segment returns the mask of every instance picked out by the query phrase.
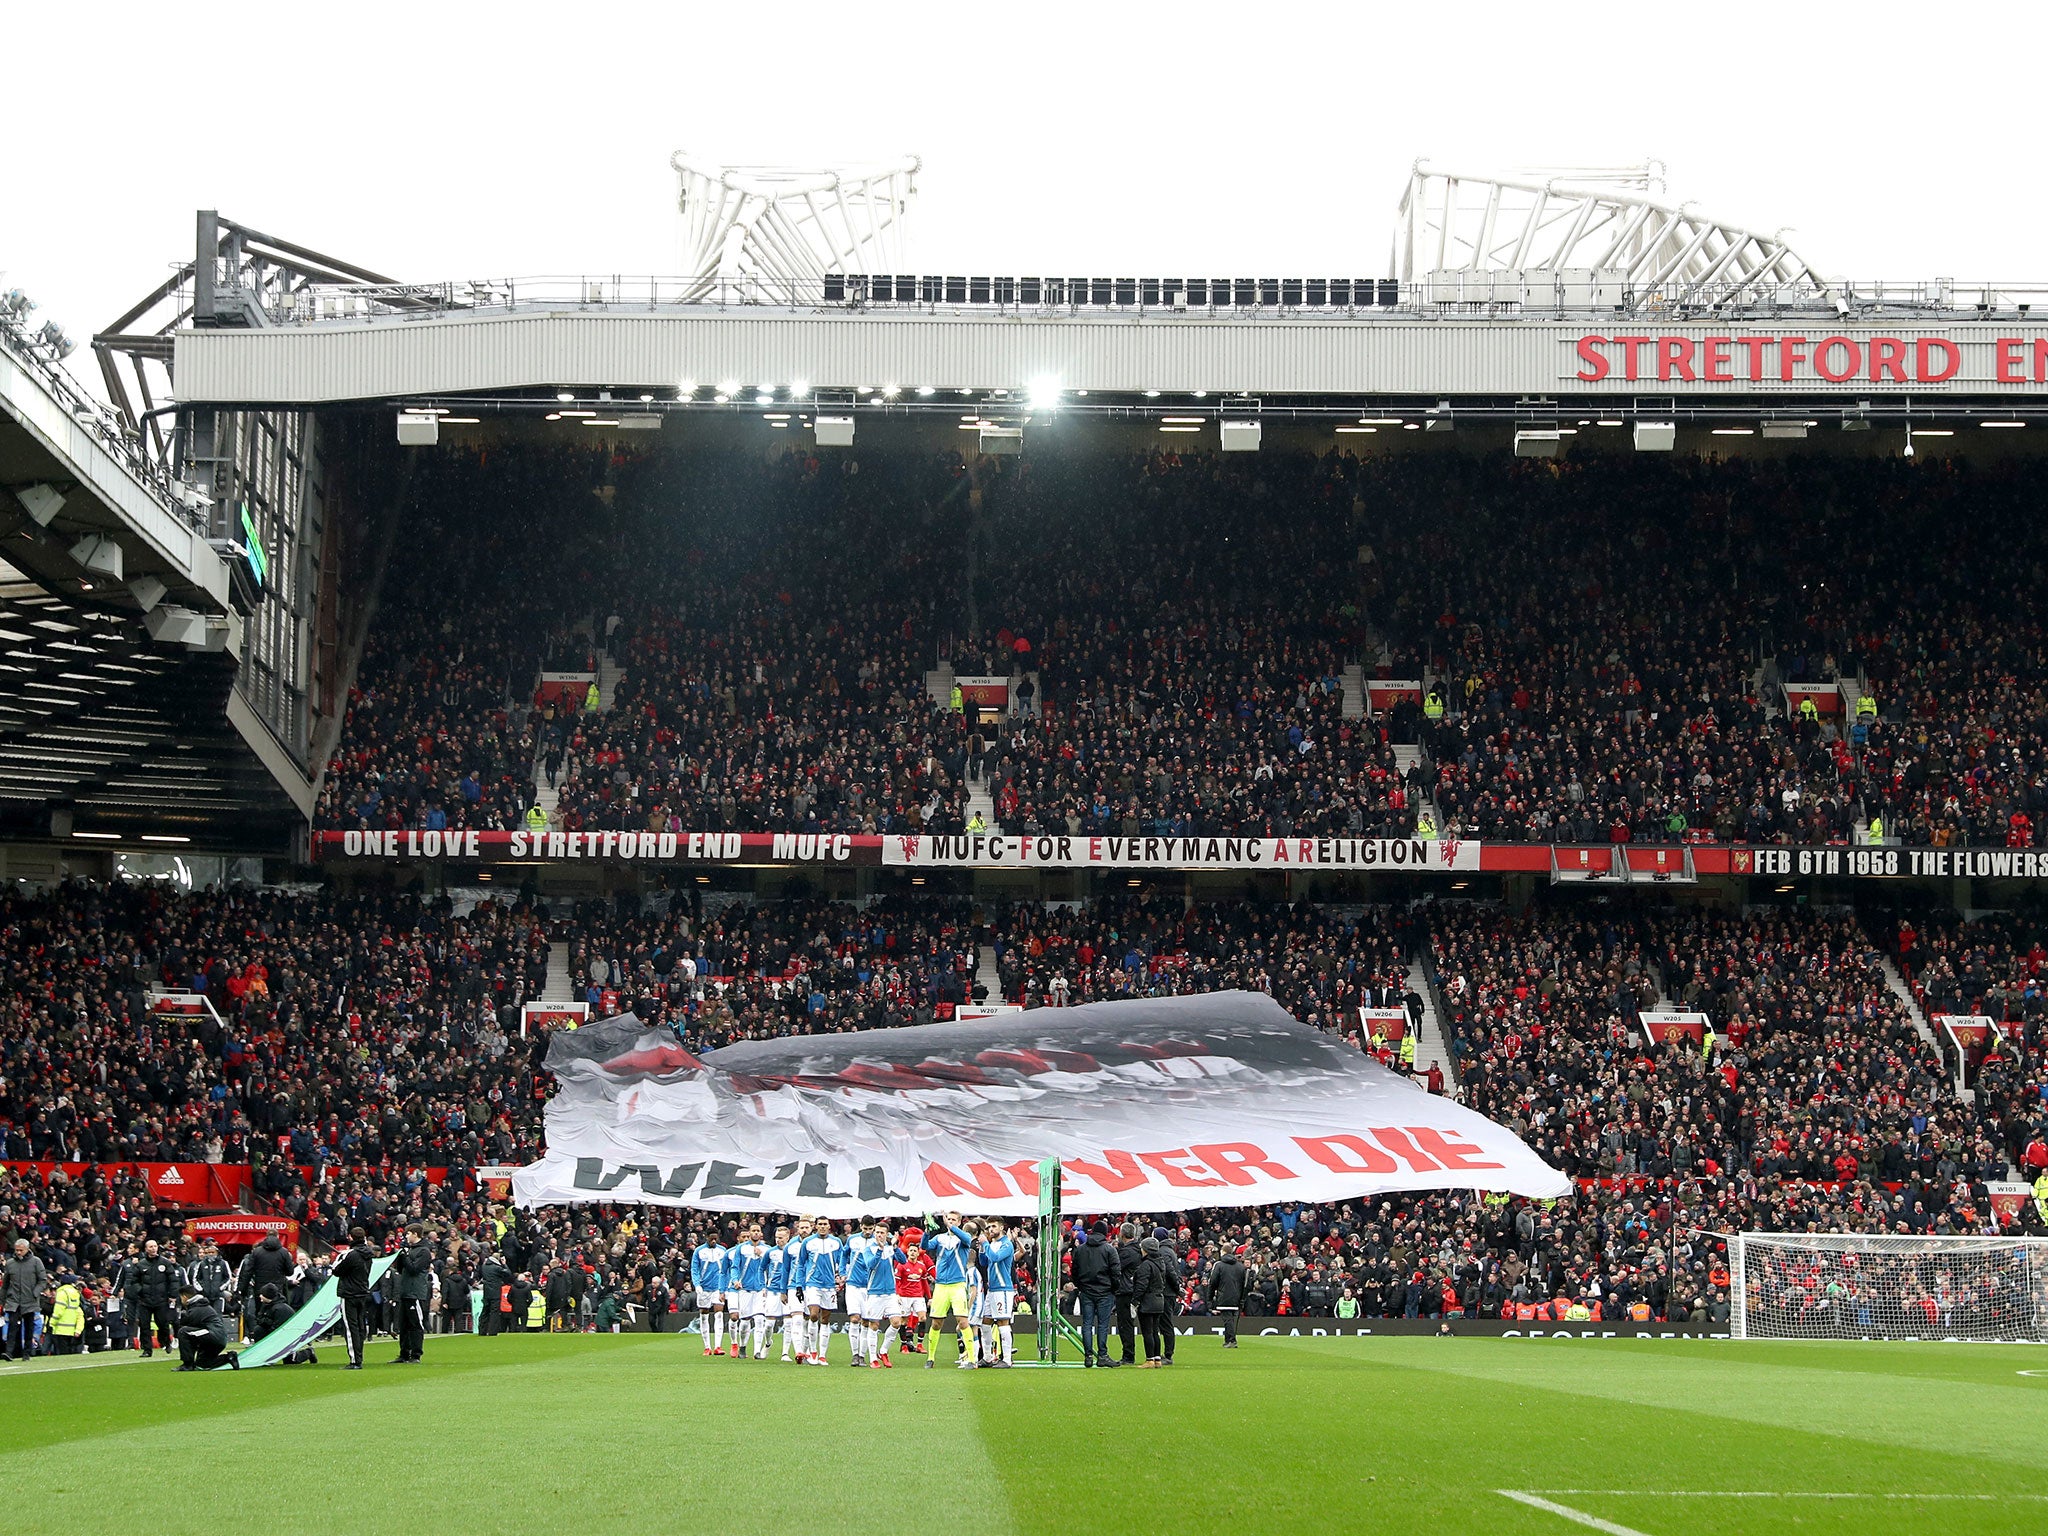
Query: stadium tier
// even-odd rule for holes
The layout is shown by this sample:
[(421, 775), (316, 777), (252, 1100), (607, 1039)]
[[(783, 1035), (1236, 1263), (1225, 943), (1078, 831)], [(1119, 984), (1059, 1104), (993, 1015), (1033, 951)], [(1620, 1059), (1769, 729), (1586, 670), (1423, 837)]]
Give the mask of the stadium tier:
[(1461, 454), (1226, 457), (1165, 451), (971, 463), (956, 454), (852, 462), (797, 449), (771, 457), (510, 446), (433, 460), (412, 489), (417, 535), (449, 558), (397, 568), (372, 629), (315, 817), (322, 831), (497, 830), (1184, 836), (1398, 837), (1563, 844), (2033, 846), (2048, 829), (2042, 726), (2043, 637), (2025, 591), (2040, 553), (2023, 466), (1915, 466), (1890, 459), (1654, 460), (1609, 456), (1561, 464)]
[[(1166, 1223), (1185, 1256), (1193, 1310), (1207, 1263), (1243, 1247), (1268, 1313), (1406, 1318), (1728, 1320), (1728, 1238), (1749, 1229), (1943, 1236), (2034, 1229), (2040, 1217), (2023, 1182), (2048, 1167), (2037, 982), (2023, 931), (1917, 928), (1901, 939), (1919, 985), (1938, 999), (1960, 954), (1970, 1007), (1992, 1009), (1999, 1031), (1965, 1096), (1886, 971), (1882, 944), (1846, 912), (1685, 913), (1660, 907), (1200, 905), (1137, 895), (1057, 908), (917, 897), (871, 903), (667, 901), (451, 906), (406, 895), (175, 894), (160, 887), (67, 887), (7, 901), (3, 1237), (26, 1236), (50, 1265), (109, 1295), (134, 1244), (176, 1241), (195, 1210), (239, 1201), (296, 1236), (300, 1286), (318, 1286), (325, 1247), (356, 1224), (387, 1238), (409, 1219), (432, 1219), (449, 1326), (464, 1326), (481, 1265), (503, 1252), (514, 1274), (568, 1273), (579, 1327), (610, 1294), (644, 1326), (671, 1327), (688, 1251), (732, 1217), (598, 1204), (513, 1215), (476, 1172), (533, 1155), (548, 1084), (520, 1006), (550, 989), (550, 949), (603, 992), (698, 1051), (736, 1041), (925, 1022), (969, 1006), (988, 950), (1003, 992), (1028, 1006), (1250, 986), (1270, 991), (1292, 1012), (1504, 1122), (1577, 1183), (1556, 1205), (1468, 1193), (1398, 1196), (1334, 1206), (1188, 1211)], [(1400, 1048), (1424, 1037), (1447, 1044), (1447, 1061)], [(200, 1187), (206, 1169), (233, 1185), (233, 1202)], [(182, 1189), (151, 1181), (180, 1167)]]

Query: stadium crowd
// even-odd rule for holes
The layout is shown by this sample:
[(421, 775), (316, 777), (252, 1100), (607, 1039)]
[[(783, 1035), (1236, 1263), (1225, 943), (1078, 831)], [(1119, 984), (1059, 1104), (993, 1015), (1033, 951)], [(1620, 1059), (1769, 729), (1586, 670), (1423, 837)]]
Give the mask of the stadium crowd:
[[(178, 1214), (158, 1207), (124, 1162), (247, 1162), (264, 1206), (301, 1224), (294, 1284), (318, 1283), (324, 1247), (358, 1224), (385, 1241), (416, 1220), (438, 1232), (441, 1314), (454, 1327), (484, 1292), (552, 1317), (571, 1289), (578, 1325), (606, 1316), (673, 1326), (680, 1263), (719, 1223), (699, 1213), (598, 1206), (515, 1215), (470, 1187), (469, 1170), (533, 1155), (550, 1082), (538, 1067), (544, 1039), (519, 1040), (519, 1004), (542, 991), (551, 939), (565, 943), (573, 978), (703, 1049), (744, 1038), (927, 1022), (974, 998), (981, 949), (992, 948), (1005, 995), (1032, 1007), (1243, 986), (1267, 990), (1303, 1020), (1371, 1047), (1359, 1007), (1416, 1008), (1407, 956), (1423, 949), (1455, 1061), (1409, 1068), (1515, 1130), (1582, 1186), (1556, 1207), (1457, 1193), (1319, 1208), (1185, 1213), (1171, 1235), (1195, 1289), (1216, 1256), (1245, 1249), (1258, 1307), (1316, 1315), (1342, 1301), (1367, 1316), (1570, 1314), (1723, 1317), (1722, 1233), (1736, 1228), (1961, 1233), (1993, 1229), (1986, 1181), (2048, 1168), (2037, 930), (2017, 922), (1916, 920), (1890, 939), (1933, 1008), (1965, 1007), (2007, 1020), (2005, 1043), (1980, 1067), (1974, 1105), (1949, 1091), (1949, 1071), (1884, 982), (1877, 943), (1851, 915), (1786, 909), (1736, 914), (1607, 903), (1524, 910), (1449, 902), (1399, 909), (1242, 902), (1195, 906), (1153, 894), (976, 909), (959, 900), (721, 902), (693, 890), (543, 909), (486, 901), (458, 915), (446, 899), (276, 891), (182, 894), (160, 885), (70, 886), (0, 899), (7, 987), (0, 1022), (0, 1243), (26, 1236), (51, 1276), (77, 1274), (102, 1307), (132, 1308), (141, 1244), (179, 1250)], [(1658, 1039), (1640, 1017), (1653, 1001), (1706, 1013), (1712, 1033)], [(154, 1003), (161, 993), (205, 994), (210, 1010), (166, 1015)]]
[[(737, 1039), (923, 1022), (973, 998), (980, 949), (993, 947), (1005, 994), (1032, 1007), (1243, 986), (1267, 990), (1300, 1018), (1368, 1047), (1359, 1007), (1413, 1007), (1407, 955), (1424, 948), (1455, 1058), (1430, 1084), (1503, 1121), (1582, 1185), (1556, 1207), (1458, 1192), (1325, 1207), (1184, 1213), (1170, 1231), (1195, 1310), (1206, 1265), (1241, 1248), (1253, 1267), (1251, 1307), (1313, 1315), (1413, 1316), (1628, 1316), (1725, 1319), (1724, 1232), (1742, 1229), (1967, 1233), (1994, 1229), (1986, 1181), (2048, 1168), (2036, 930), (2009, 922), (1916, 920), (1893, 941), (1933, 1006), (1964, 1005), (2010, 1021), (1970, 1103), (1949, 1092), (1948, 1070), (1886, 987), (1875, 942), (1852, 916), (1783, 909), (1738, 915), (1607, 904), (1527, 911), (1442, 902), (1402, 910), (1113, 897), (1090, 903), (988, 907), (931, 898), (722, 904), (694, 894), (565, 905), (560, 914), (486, 901), (458, 916), (445, 899), (278, 891), (181, 894), (162, 886), (71, 886), (0, 901), (7, 983), (0, 1035), (0, 1247), (26, 1237), (51, 1277), (74, 1274), (130, 1340), (143, 1244), (153, 1240), (189, 1268), (199, 1257), (125, 1162), (247, 1162), (266, 1208), (300, 1223), (292, 1285), (318, 1284), (325, 1247), (359, 1224), (383, 1242), (414, 1221), (438, 1233), (437, 1293), (446, 1326), (475, 1326), (485, 1293), (539, 1316), (675, 1323), (679, 1265), (721, 1222), (702, 1213), (600, 1206), (515, 1214), (471, 1186), (470, 1169), (532, 1156), (548, 1091), (539, 1040), (518, 1040), (519, 1003), (541, 992), (551, 937), (564, 941), (574, 975), (702, 1050)], [(1654, 1001), (1707, 1013), (1712, 1033), (1657, 1040), (1640, 1015)], [(205, 994), (212, 1010), (171, 1016), (153, 1011), (153, 992)]]
[[(537, 777), (560, 794), (550, 824), (575, 828), (955, 831), (969, 825), (968, 781), (985, 779), (997, 822), (1013, 831), (1381, 834), (1413, 831), (1433, 813), (1442, 834), (1505, 840), (1840, 842), (1870, 827), (1917, 844), (2035, 844), (2048, 812), (2048, 640), (2026, 597), (2040, 549), (2019, 470), (1878, 459), (1512, 461), (1480, 455), (1107, 454), (967, 462), (950, 453), (864, 461), (795, 450), (771, 457), (509, 447), (431, 458), (416, 483), (416, 513), (444, 558), (393, 569), (317, 816), (322, 827), (512, 827), (533, 811)], [(1346, 717), (1343, 674), (1355, 662), (1367, 673), (1429, 680), (1428, 700), (1374, 717)], [(1009, 710), (974, 717), (927, 688), (941, 663), (956, 675), (1010, 678)], [(601, 658), (621, 670), (611, 698), (536, 687), (541, 670), (596, 671)], [(1804, 715), (1778, 685), (1848, 682), (1841, 713)], [(1403, 773), (1392, 749), (1412, 742), (1430, 755)]]

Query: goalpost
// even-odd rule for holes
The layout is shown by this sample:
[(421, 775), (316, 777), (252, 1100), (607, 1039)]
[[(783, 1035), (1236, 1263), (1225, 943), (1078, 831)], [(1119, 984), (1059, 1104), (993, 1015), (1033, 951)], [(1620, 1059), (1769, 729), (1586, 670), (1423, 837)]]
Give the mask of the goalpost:
[(1745, 1232), (1731, 1239), (1731, 1333), (1734, 1338), (1950, 1340), (1998, 1342), (2048, 1342), (2048, 1239), (2029, 1237), (1923, 1237)]

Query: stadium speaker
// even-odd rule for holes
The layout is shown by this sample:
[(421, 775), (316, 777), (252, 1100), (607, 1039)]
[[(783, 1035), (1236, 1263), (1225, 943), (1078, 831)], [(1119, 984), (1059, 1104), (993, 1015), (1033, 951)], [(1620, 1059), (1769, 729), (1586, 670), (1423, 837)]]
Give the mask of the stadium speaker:
[(438, 419), (437, 415), (402, 412), (397, 419), (397, 441), (402, 446), (436, 446), (438, 442)]
[(53, 807), (50, 813), (50, 832), (53, 837), (68, 838), (72, 834), (74, 822), (74, 811), (68, 807)]
[(1563, 447), (1561, 433), (1554, 429), (1524, 429), (1514, 432), (1513, 450), (1515, 457), (1534, 458), (1555, 458), (1560, 456)]
[(1250, 452), (1259, 450), (1262, 437), (1262, 424), (1256, 420), (1224, 420), (1220, 425), (1220, 449), (1225, 452)]
[(855, 424), (853, 417), (821, 417), (816, 418), (814, 427), (815, 441), (818, 446), (851, 446), (854, 440)]
[(47, 527), (65, 503), (66, 496), (48, 484), (35, 484), (20, 490), (16, 495), (33, 520), (40, 526)]
[(206, 638), (206, 623), (204, 615), (193, 610), (173, 605), (160, 605), (145, 615), (145, 626), (154, 640), (166, 644), (181, 644), (192, 647), (204, 646)]
[(1675, 442), (1675, 422), (1638, 421), (1634, 425), (1633, 432), (1634, 446), (1637, 451), (1652, 452), (1668, 452), (1673, 450)]
[(978, 439), (980, 452), (993, 455), (1021, 455), (1023, 432), (1020, 427), (984, 426), (979, 430)]
[(71, 558), (84, 569), (98, 576), (117, 582), (123, 579), (124, 573), (122, 549), (115, 541), (101, 534), (88, 534), (70, 547)]
[(1794, 420), (1764, 421), (1761, 426), (1761, 436), (1766, 439), (1783, 439), (1804, 440), (1808, 434), (1808, 426), (1806, 420)]
[(166, 584), (156, 577), (144, 575), (136, 578), (128, 583), (128, 591), (145, 613), (154, 608), (167, 593)]

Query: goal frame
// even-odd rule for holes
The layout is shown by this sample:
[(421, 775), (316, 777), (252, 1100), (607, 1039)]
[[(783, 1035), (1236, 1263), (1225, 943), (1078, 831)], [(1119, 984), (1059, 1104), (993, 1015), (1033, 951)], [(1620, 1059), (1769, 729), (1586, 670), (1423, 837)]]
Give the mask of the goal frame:
[(1858, 1336), (1752, 1332), (1748, 1292), (1752, 1250), (1881, 1256), (1966, 1256), (2019, 1253), (2026, 1263), (2025, 1291), (2032, 1304), (2031, 1328), (2017, 1337), (1934, 1327), (1923, 1332), (1871, 1333), (1859, 1337), (1876, 1340), (2004, 1343), (2048, 1342), (2048, 1238), (2016, 1235), (1964, 1236), (1899, 1236), (1864, 1234), (1823, 1234), (1744, 1231), (1729, 1238), (1730, 1338), (1802, 1339), (1820, 1337), (1835, 1340)]

